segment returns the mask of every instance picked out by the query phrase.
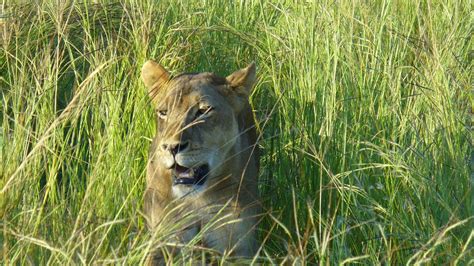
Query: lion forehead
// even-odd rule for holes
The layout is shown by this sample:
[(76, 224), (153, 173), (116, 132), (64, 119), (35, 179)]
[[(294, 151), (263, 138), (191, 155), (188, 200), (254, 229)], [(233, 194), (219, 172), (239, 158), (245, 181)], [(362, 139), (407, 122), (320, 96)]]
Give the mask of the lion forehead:
[(227, 105), (228, 103), (225, 99), (229, 97), (229, 96), (225, 89), (227, 83), (224, 78), (221, 78), (211, 73), (201, 73), (197, 74), (185, 74), (178, 76), (171, 80), (165, 93), (164, 100), (160, 106), (160, 108), (176, 108), (185, 110), (201, 102), (216, 105)]
[(203, 87), (217, 87), (222, 86), (227, 84), (227, 80), (212, 73), (207, 72), (203, 73), (197, 73), (195, 74), (191, 73), (181, 74), (171, 79), (169, 89), (175, 93), (181, 93), (182, 95), (186, 95), (196, 90)]

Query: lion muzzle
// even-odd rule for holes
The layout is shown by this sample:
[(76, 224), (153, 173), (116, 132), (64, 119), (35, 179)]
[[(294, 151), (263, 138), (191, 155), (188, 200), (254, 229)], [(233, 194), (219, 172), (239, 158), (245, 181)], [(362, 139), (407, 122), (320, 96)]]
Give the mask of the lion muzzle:
[(210, 172), (209, 167), (207, 164), (202, 165), (198, 167), (193, 168), (189, 168), (175, 164), (172, 170), (173, 176), (173, 186), (178, 185), (203, 185), (205, 182)]

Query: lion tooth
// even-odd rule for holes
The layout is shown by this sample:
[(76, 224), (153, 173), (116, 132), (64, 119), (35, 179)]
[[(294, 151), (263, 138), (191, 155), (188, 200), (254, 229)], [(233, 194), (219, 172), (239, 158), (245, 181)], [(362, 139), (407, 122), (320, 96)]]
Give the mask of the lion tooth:
[(179, 178), (193, 178), (194, 176), (194, 170), (190, 168), (191, 169), (187, 169), (187, 170), (178, 174)]

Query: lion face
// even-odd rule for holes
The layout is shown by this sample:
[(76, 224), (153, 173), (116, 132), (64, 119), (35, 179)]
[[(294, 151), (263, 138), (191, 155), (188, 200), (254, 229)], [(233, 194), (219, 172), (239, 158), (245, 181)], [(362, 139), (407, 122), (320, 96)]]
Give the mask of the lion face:
[(195, 194), (204, 190), (212, 177), (218, 176), (223, 162), (230, 150), (234, 146), (238, 130), (237, 123), (235, 119), (235, 109), (229, 108), (230, 104), (224, 96), (218, 91), (227, 89), (225, 84), (218, 85), (212, 83), (212, 79), (207, 78), (203, 74), (199, 75), (188, 75), (179, 77), (174, 81), (170, 83), (170, 92), (157, 107), (158, 126), (157, 131), (158, 139), (156, 153), (164, 167), (170, 170), (173, 180), (173, 193), (179, 197), (188, 194)]
[(160, 66), (152, 61), (147, 61), (142, 70), (142, 77), (149, 90), (155, 108), (157, 119), (157, 130), (153, 146), (150, 152), (155, 171), (169, 179), (173, 197), (194, 196), (199, 195), (207, 188), (218, 182), (220, 178), (225, 178), (226, 163), (233, 148), (239, 140), (239, 127), (236, 119), (244, 104), (248, 99), (248, 95), (255, 78), (255, 68), (253, 64), (246, 68), (238, 71), (226, 78), (219, 77), (211, 73), (185, 74), (170, 79), (168, 73)]

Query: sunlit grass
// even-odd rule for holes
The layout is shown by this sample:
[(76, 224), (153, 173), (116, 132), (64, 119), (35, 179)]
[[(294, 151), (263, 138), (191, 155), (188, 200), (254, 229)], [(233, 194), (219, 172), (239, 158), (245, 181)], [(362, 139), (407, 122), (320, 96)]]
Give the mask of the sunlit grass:
[[(182, 72), (213, 71), (223, 76), (253, 61), (257, 62), (259, 78), (252, 99), (260, 133), (262, 152), (260, 179), (260, 191), (267, 214), (258, 231), (262, 245), (257, 257), (248, 261), (271, 263), (293, 262), (329, 264), (360, 263), (365, 264), (472, 263), (474, 218), (471, 163), (472, 83), (472, 20), (468, 1), (435, 1), (419, 3), (415, 1), (335, 1), (279, 2), (248, 1), (232, 3), (217, 0), (204, 2), (154, 1), (126, 1), (122, 3), (103, 1), (72, 1), (60, 4), (50, 0), (35, 4), (3, 4), (0, 16), (2, 50), (0, 54), (1, 124), (0, 138), (1, 180), (2, 264), (92, 264), (143, 263), (151, 248), (168, 244), (173, 228), (162, 227), (154, 236), (146, 229), (142, 208), (147, 153), (154, 130), (153, 112), (138, 73), (146, 59), (155, 59), (175, 74)], [(197, 238), (183, 257), (175, 258), (176, 263), (192, 260), (204, 261), (202, 255), (214, 253), (201, 248)], [(218, 258), (223, 263), (230, 258), (224, 257)]]

